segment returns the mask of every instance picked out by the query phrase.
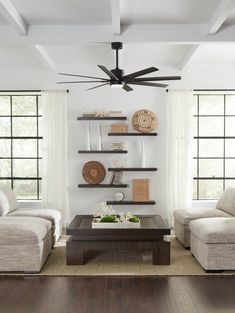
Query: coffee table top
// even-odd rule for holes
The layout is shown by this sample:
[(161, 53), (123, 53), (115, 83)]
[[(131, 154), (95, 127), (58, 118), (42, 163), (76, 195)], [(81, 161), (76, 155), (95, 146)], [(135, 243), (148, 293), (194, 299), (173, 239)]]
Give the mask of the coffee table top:
[(130, 235), (134, 236), (143, 235), (170, 235), (170, 229), (164, 221), (161, 216), (157, 215), (151, 216), (138, 216), (140, 219), (140, 228), (124, 228), (120, 229), (102, 228), (97, 229), (92, 228), (92, 219), (93, 219), (92, 215), (76, 215), (70, 224), (66, 229), (66, 235), (78, 236), (87, 235), (91, 236), (102, 235)]

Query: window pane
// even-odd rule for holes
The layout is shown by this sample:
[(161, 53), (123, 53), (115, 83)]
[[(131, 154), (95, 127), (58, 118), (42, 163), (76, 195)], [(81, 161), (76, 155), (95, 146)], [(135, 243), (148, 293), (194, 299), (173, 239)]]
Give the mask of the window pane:
[(10, 122), (10, 117), (0, 117), (0, 136), (9, 136), (11, 135)]
[(18, 159), (13, 161), (13, 172), (15, 177), (37, 177), (37, 160), (31, 159)]
[(235, 139), (226, 139), (225, 142), (225, 156), (228, 157), (235, 157)]
[(9, 188), (11, 188), (11, 180), (0, 180), (0, 185), (1, 187), (5, 186)]
[(235, 177), (235, 159), (226, 159), (225, 164), (225, 177)]
[(197, 180), (194, 180), (193, 183), (193, 199), (197, 199)]
[(194, 126), (193, 124), (194, 130), (194, 136), (198, 136), (198, 118), (196, 117), (195, 116), (193, 120)]
[(42, 199), (42, 180), (40, 180), (38, 181), (39, 187), (39, 199)]
[(42, 177), (42, 160), (40, 159), (38, 160), (39, 164), (39, 177)]
[(225, 131), (225, 135), (228, 136), (233, 136), (234, 138), (235, 134), (235, 117), (226, 117), (225, 127), (226, 127)]
[(235, 188), (235, 180), (230, 180), (232, 179), (228, 180), (225, 180), (225, 189), (230, 188)]
[(200, 95), (199, 98), (199, 114), (202, 115), (223, 115), (224, 113), (224, 96), (222, 95)]
[(18, 199), (37, 199), (37, 181), (35, 180), (14, 180), (13, 187), (15, 192)]
[(5, 159), (0, 159), (0, 177), (11, 177), (11, 160)]
[(0, 139), (0, 156), (3, 157), (10, 157), (11, 155), (11, 140), (9, 139)]
[(199, 136), (224, 136), (224, 118), (222, 117), (200, 117), (199, 120)]
[(226, 98), (226, 114), (229, 115), (235, 115), (235, 96), (233, 95), (227, 95)]
[(41, 101), (42, 97), (40, 96), (38, 96), (38, 115), (42, 115), (42, 99)]
[(8, 96), (0, 96), (0, 115), (10, 115), (11, 111), (10, 113), (10, 97)]
[(36, 96), (13, 96), (12, 99), (12, 111), (13, 115), (36, 115)]
[(223, 177), (223, 160), (209, 159), (202, 159), (204, 160), (199, 160), (199, 176), (202, 177)]
[(193, 100), (194, 98), (193, 109), (193, 115), (197, 115), (198, 113), (197, 108), (198, 110), (198, 96), (196, 95), (194, 95)]
[(197, 161), (199, 160), (195, 159), (193, 161), (193, 177), (197, 177), (198, 176), (197, 173)]
[(42, 157), (42, 152), (43, 154), (42, 147), (43, 149), (42, 140), (43, 139), (39, 139), (38, 142), (38, 146), (39, 152), (38, 150), (39, 154), (39, 157)]
[(13, 117), (12, 121), (13, 129), (13, 136), (37, 136), (37, 122), (36, 117)]
[(42, 119), (40, 116), (38, 119), (38, 128), (39, 136), (43, 136), (42, 131)]
[(218, 199), (223, 191), (223, 181), (221, 180), (199, 180), (199, 199)]
[(13, 142), (13, 153), (14, 157), (36, 157), (37, 155), (37, 140), (35, 139), (14, 139)]
[(221, 139), (200, 139), (199, 142), (199, 149), (200, 157), (223, 157), (223, 140)]

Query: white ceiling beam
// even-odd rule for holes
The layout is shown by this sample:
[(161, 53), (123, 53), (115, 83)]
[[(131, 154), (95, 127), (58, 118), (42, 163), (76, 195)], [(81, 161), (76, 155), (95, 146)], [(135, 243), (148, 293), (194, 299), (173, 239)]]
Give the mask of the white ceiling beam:
[(120, 10), (120, 0), (110, 0), (111, 9), (112, 19), (112, 27), (113, 35), (120, 35), (121, 31), (121, 27)]
[[(31, 25), (29, 29), (28, 36), (19, 36), (14, 32), (10, 26), (2, 25), (0, 28), (0, 44), (24, 44), (32, 46), (36, 44), (43, 45), (58, 45), (96, 43), (112, 42), (118, 40), (115, 36), (110, 33), (110, 25)], [(183, 25), (171, 25), (131, 25), (125, 28), (121, 35), (117, 38), (124, 43), (147, 43), (151, 42), (167, 44), (183, 44), (194, 45), (206, 43), (234, 43), (235, 25), (231, 25), (223, 28), (213, 36), (208, 36), (205, 32), (205, 24)]]
[(0, 13), (8, 22), (11, 26), (13, 26), (18, 33), (18, 34), (23, 35), (27, 35), (28, 30), (28, 26), (26, 22), (17, 10), (10, 0), (0, 0)]
[(35, 45), (31, 47), (33, 51), (38, 58), (47, 70), (51, 71), (55, 71), (55, 66), (54, 62), (48, 54), (45, 48), (41, 45)]
[(182, 61), (179, 67), (182, 70), (186, 68), (189, 63), (192, 59), (199, 47), (199, 45), (193, 45), (189, 50), (188, 52)]
[(212, 35), (213, 35), (218, 32), (221, 27), (227, 18), (232, 12), (235, 8), (235, 0), (221, 0), (219, 4), (208, 22), (207, 27), (207, 34)]

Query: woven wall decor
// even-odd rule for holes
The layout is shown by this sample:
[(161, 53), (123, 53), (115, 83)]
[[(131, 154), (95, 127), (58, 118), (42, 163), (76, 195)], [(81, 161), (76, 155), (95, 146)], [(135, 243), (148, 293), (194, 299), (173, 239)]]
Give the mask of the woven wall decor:
[(83, 165), (82, 173), (84, 180), (90, 184), (98, 184), (102, 182), (104, 180), (106, 173), (104, 166), (99, 162), (97, 161), (90, 161), (86, 163), (85, 163), (84, 167)]
[(134, 129), (139, 132), (148, 133), (154, 130), (157, 126), (157, 118), (155, 114), (155, 113), (146, 109), (143, 109), (136, 112), (135, 112), (132, 118), (132, 124)]

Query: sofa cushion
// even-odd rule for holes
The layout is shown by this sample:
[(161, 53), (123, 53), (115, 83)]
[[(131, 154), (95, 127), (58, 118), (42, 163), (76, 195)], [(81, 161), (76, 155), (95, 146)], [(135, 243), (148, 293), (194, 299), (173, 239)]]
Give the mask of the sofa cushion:
[(18, 208), (7, 215), (10, 216), (19, 216), (24, 217), (22, 216), (34, 217), (38, 217), (46, 219), (52, 222), (53, 225), (60, 222), (61, 218), (61, 214), (59, 211), (52, 209), (33, 208)]
[(212, 218), (200, 219), (192, 221), (191, 221), (189, 226), (192, 233), (197, 237), (204, 243), (216, 244), (220, 244), (226, 243), (235, 244), (235, 218), (229, 218), (216, 217)]
[(3, 187), (0, 187), (0, 216), (4, 216), (10, 212), (16, 209), (16, 202), (17, 202), (15, 194), (11, 189), (5, 186), (1, 186)]
[(217, 203), (216, 208), (224, 211), (234, 216), (235, 216), (235, 188), (227, 188), (222, 194)]
[(190, 221), (195, 220), (201, 218), (220, 217), (231, 217), (231, 215), (223, 211), (213, 208), (191, 208), (193, 209), (185, 210), (179, 209), (175, 210), (173, 214), (176, 220), (182, 224), (185, 225), (189, 225)]
[(51, 222), (47, 220), (41, 218), (29, 217), (11, 217), (5, 216), (0, 218), (0, 245), (25, 245), (38, 244), (46, 235), (51, 228)]

